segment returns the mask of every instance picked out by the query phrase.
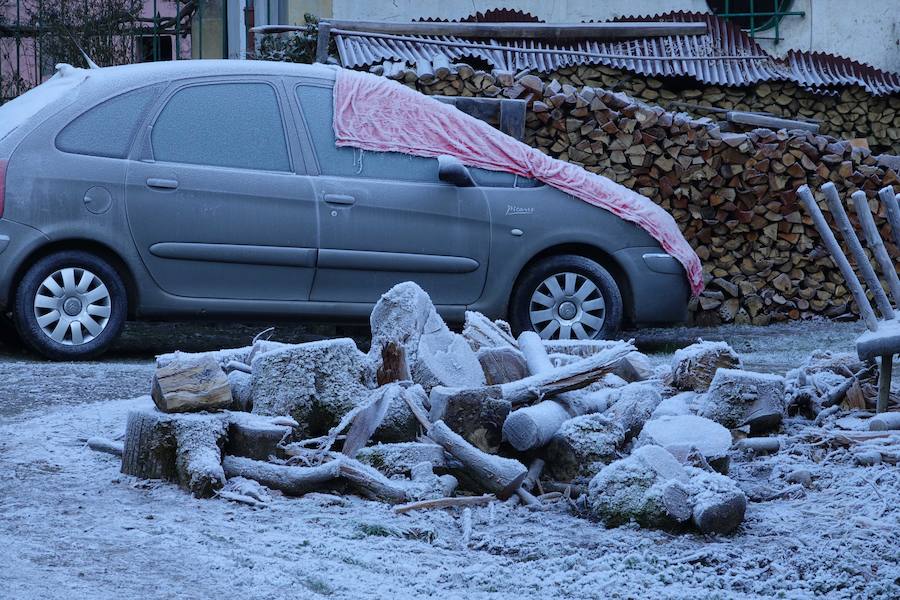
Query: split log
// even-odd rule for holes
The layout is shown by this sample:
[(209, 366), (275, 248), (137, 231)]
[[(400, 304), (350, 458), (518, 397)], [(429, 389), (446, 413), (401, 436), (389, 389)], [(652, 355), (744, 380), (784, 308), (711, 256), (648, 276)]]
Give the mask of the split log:
[(446, 388), (439, 386), (432, 389), (430, 396), (430, 420), (434, 422), (442, 420), (456, 433), (481, 450), (492, 454), (497, 452), (502, 440), (504, 423), (510, 413), (511, 407), (510, 403), (500, 397), (502, 392), (498, 386), (467, 389)]
[(427, 436), (440, 445), (450, 454), (463, 463), (469, 473), (488, 491), (495, 493), (499, 499), (503, 500), (513, 495), (523, 482), (528, 472), (527, 468), (518, 461), (489, 454), (483, 452), (467, 442), (460, 436), (454, 432), (442, 421), (438, 421), (428, 429)]
[(465, 322), (462, 334), (474, 351), (486, 348), (497, 348), (510, 347), (515, 348), (517, 344), (515, 339), (509, 331), (509, 326), (504, 322), (498, 322), (492, 321), (479, 312), (467, 311), (465, 315)]
[(232, 403), (231, 387), (225, 373), (213, 357), (192, 358), (186, 354), (175, 358), (162, 367), (158, 367), (152, 379), (152, 398), (157, 407), (162, 411), (167, 413), (218, 410), (228, 408)]
[(497, 385), (519, 380), (528, 375), (526, 364), (522, 353), (516, 349), (508, 346), (496, 348), (482, 348), (477, 351), (477, 357), (483, 369), (488, 385)]
[(515, 405), (527, 404), (548, 397), (556, 396), (565, 392), (581, 389), (599, 380), (608, 373), (614, 371), (619, 361), (635, 349), (630, 343), (620, 342), (597, 354), (570, 364), (514, 382), (507, 383), (500, 386), (503, 393), (503, 398)]
[(340, 473), (340, 462), (332, 461), (316, 467), (303, 467), (279, 465), (247, 458), (231, 456), (226, 456), (223, 461), (224, 474), (229, 478), (240, 477), (253, 480), (272, 489), (276, 489), (293, 496), (299, 496), (311, 491), (321, 489), (324, 485), (336, 479)]
[(227, 428), (227, 419), (225, 415), (169, 415), (153, 409), (131, 411), (128, 416), (121, 469), (123, 473), (146, 479), (164, 479), (177, 482), (197, 497), (208, 497), (225, 484), (225, 478), (221, 464), (222, 447), (225, 443)]

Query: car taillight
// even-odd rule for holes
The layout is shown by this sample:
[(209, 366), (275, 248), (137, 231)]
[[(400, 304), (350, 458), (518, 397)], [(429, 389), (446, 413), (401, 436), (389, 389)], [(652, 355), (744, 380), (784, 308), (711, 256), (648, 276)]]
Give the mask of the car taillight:
[(5, 186), (6, 174), (8, 162), (7, 160), (0, 160), (0, 218), (2, 218), (4, 212), (5, 200)]

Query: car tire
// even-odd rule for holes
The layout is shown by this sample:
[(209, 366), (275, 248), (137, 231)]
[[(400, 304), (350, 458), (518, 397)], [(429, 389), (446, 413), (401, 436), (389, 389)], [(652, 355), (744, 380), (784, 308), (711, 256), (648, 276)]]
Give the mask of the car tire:
[(117, 270), (104, 260), (90, 253), (79, 251), (67, 251), (48, 255), (31, 266), (22, 278), (16, 291), (13, 314), (14, 323), (23, 342), (34, 351), (52, 360), (85, 360), (97, 357), (108, 349), (120, 335), (128, 312), (126, 288)]
[(520, 278), (513, 291), (509, 312), (511, 327), (518, 333), (525, 331), (535, 331), (546, 339), (609, 339), (615, 336), (621, 327), (623, 316), (623, 303), (622, 296), (616, 281), (608, 271), (595, 261), (578, 255), (559, 255), (542, 259), (527, 269)]

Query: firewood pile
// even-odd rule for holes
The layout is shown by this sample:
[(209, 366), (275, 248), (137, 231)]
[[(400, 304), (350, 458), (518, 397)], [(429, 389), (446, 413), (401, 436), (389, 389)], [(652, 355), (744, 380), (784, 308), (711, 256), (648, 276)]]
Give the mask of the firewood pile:
[[(526, 142), (550, 155), (586, 167), (651, 198), (670, 212), (703, 261), (709, 287), (691, 308), (695, 323), (702, 325), (729, 323), (764, 325), (771, 322), (816, 317), (855, 317), (859, 312), (795, 193), (803, 183), (815, 189), (830, 180), (843, 198), (859, 188), (866, 192), (874, 207), (877, 190), (890, 184), (900, 191), (896, 170), (867, 150), (828, 136), (802, 131), (756, 129), (747, 133), (727, 132), (712, 120), (664, 110), (590, 84), (604, 82), (603, 74), (582, 66), (562, 79), (580, 84), (542, 79), (536, 75), (476, 71), (464, 64), (409, 68), (400, 62), (373, 66), (373, 71), (431, 95), (522, 98), (529, 101), (526, 125)], [(881, 208), (875, 222), (886, 234), (887, 220)], [(821, 198), (824, 213), (831, 215)]]
[[(129, 414), (123, 446), (99, 438), (88, 441), (95, 450), (122, 455), (122, 472), (138, 478), (174, 481), (197, 497), (217, 497), (262, 507), (276, 494), (300, 496), (313, 492), (352, 494), (394, 505), (396, 512), (508, 502), (534, 511), (562, 507), (612, 526), (631, 521), (649, 527), (728, 534), (741, 524), (748, 501), (744, 490), (727, 475), (733, 453), (765, 454), (778, 451), (781, 422), (788, 413), (835, 419), (835, 407), (864, 401), (873, 370), (843, 356), (817, 356), (787, 378), (743, 370), (740, 357), (725, 343), (701, 342), (677, 352), (671, 365), (652, 366), (648, 358), (625, 341), (544, 341), (530, 331), (514, 338), (507, 325), (470, 311), (461, 334), (451, 331), (437, 313), (427, 294), (412, 282), (388, 290), (372, 311), (372, 348), (363, 354), (349, 338), (290, 345), (260, 338), (248, 347), (205, 353), (175, 353), (159, 356), (146, 406)], [(828, 438), (832, 444), (877, 443), (879, 438), (846, 436)], [(890, 431), (900, 426), (889, 412), (879, 426)]]

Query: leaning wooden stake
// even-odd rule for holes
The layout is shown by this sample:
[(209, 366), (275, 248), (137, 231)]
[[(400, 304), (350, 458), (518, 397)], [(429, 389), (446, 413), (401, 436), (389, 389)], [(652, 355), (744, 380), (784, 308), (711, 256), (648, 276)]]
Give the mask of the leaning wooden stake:
[[(851, 197), (869, 247), (875, 256), (889, 289), (895, 305), (900, 305), (900, 278), (897, 274), (894, 264), (887, 251), (884, 243), (879, 233), (869, 206), (865, 192), (860, 190), (853, 193)], [(887, 188), (892, 196), (893, 196), (892, 188)], [(894, 314), (900, 318), (899, 313)]]
[(815, 226), (820, 235), (822, 240), (842, 274), (860, 310), (860, 314), (869, 330), (874, 331), (878, 329), (878, 321), (871, 306), (868, 301), (864, 290), (826, 221), (814, 198), (808, 185), (803, 185), (798, 190), (798, 195), (812, 218)]
[[(900, 254), (900, 195), (895, 196), (892, 186), (887, 186), (879, 191), (879, 198), (885, 207), (887, 218), (890, 224), (895, 247), (898, 254)], [(895, 254), (895, 258), (900, 257)]]
[(829, 208), (842, 235), (866, 284), (873, 294), (877, 307), (885, 320), (894, 319), (894, 311), (866, 254), (847, 215), (834, 183), (828, 182), (821, 188), (826, 197)]

